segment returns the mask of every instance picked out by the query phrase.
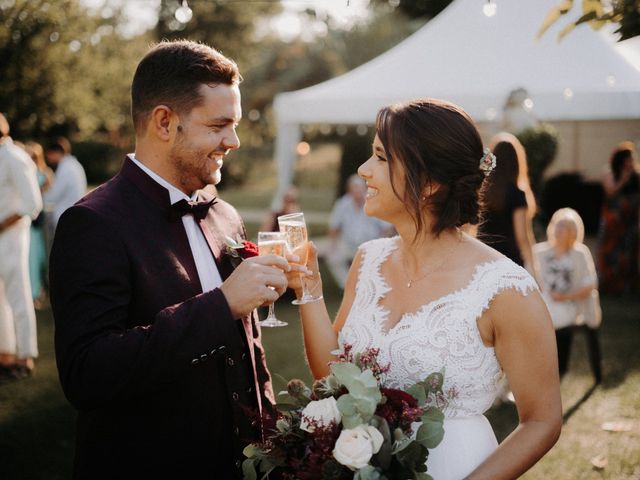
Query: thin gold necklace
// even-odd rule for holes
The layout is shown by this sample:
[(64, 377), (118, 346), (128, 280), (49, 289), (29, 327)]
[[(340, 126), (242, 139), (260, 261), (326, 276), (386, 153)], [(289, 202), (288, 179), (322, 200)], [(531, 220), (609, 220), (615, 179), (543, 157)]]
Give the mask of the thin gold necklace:
[(439, 270), (449, 258), (451, 254), (461, 240), (462, 239), (458, 238), (457, 242), (447, 249), (446, 253), (443, 255), (442, 260), (435, 265), (428, 269), (426, 273), (424, 273), (418, 277), (412, 279), (409, 274), (405, 266), (404, 258), (404, 254), (402, 255), (401, 262), (402, 269), (405, 276), (408, 280), (406, 286), (407, 288), (411, 288), (413, 284), (422, 280), (428, 275), (435, 272)]

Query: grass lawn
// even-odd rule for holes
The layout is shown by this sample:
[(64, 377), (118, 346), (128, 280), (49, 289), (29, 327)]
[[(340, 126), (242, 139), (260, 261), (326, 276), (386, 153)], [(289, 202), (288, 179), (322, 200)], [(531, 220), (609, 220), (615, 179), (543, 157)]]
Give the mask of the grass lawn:
[[(545, 458), (523, 477), (527, 480), (602, 479), (636, 479), (640, 478), (640, 368), (640, 304), (637, 300), (621, 299), (603, 299), (604, 321), (601, 332), (604, 367), (604, 383), (593, 390), (582, 335), (576, 335), (570, 369), (562, 385), (562, 392), (566, 421), (560, 441)], [(53, 353), (53, 324), (50, 310), (38, 312), (40, 356), (36, 375), (29, 379), (0, 385), (0, 479), (5, 480), (50, 480), (70, 478), (73, 453), (75, 413), (66, 402), (58, 384)], [(271, 372), (287, 379), (294, 377), (310, 380), (305, 363), (296, 308), (281, 300), (276, 306), (276, 314), (290, 323), (288, 327), (262, 330)], [(514, 407), (509, 404), (488, 411), (488, 416), (500, 440), (516, 426), (517, 418)], [(339, 306), (340, 292), (329, 280), (325, 272), (325, 294), (329, 311), (335, 313)], [(632, 430), (624, 432), (609, 432), (601, 429), (602, 423), (623, 420)], [(591, 459), (602, 454), (608, 462), (604, 469), (596, 470), (591, 463)], [(275, 378), (276, 390), (283, 385)]]

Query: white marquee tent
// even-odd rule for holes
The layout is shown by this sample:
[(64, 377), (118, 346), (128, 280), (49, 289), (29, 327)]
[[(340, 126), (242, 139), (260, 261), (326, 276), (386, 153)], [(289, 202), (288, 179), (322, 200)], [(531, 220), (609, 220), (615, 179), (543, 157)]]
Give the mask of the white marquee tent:
[(292, 181), (293, 163), (296, 158), (295, 147), (300, 139), (300, 126), (310, 123), (353, 124), (372, 124), (379, 107), (393, 102), (423, 96), (445, 98), (461, 105), (478, 122), (490, 120), (501, 111), (508, 93), (517, 88), (526, 88), (533, 102), (533, 113), (537, 119), (553, 121), (640, 119), (640, 67), (622, 54), (620, 46), (611, 37), (584, 26), (577, 28), (561, 41), (557, 43), (558, 24), (537, 41), (536, 33), (550, 9), (558, 4), (558, 0), (497, 0), (497, 14), (490, 18), (482, 14), (483, 0), (455, 0), (442, 13), (400, 44), (365, 64), (341, 76), (308, 88), (277, 95), (274, 104), (277, 121), (276, 157), (279, 170), (279, 189), (275, 204)]

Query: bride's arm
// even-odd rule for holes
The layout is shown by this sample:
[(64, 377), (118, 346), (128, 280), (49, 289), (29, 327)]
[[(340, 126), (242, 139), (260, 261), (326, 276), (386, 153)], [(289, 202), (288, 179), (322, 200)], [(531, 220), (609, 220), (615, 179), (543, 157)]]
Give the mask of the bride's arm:
[(516, 402), (519, 419), (519, 425), (499, 446), (467, 479), (515, 479), (531, 467), (555, 444), (560, 434), (562, 422), (562, 413), (555, 337), (549, 314), (539, 293), (533, 292), (524, 297), (514, 290), (508, 290), (496, 296), (487, 314), (488, 319), (492, 326), (495, 351), (505, 373)]
[[(300, 314), (306, 355), (312, 374), (317, 379), (330, 374), (328, 363), (337, 359), (330, 353), (338, 348), (338, 334), (345, 322), (354, 298), (357, 273), (360, 263), (360, 252), (358, 251), (351, 266), (346, 283), (342, 302), (333, 326), (325, 304), (324, 300), (309, 303), (300, 306)], [(314, 245), (310, 244), (308, 265), (313, 272), (317, 272), (308, 282), (313, 285), (313, 293), (318, 294), (322, 292), (322, 284), (317, 263), (317, 250)], [(296, 294), (300, 297), (300, 292), (296, 288)]]

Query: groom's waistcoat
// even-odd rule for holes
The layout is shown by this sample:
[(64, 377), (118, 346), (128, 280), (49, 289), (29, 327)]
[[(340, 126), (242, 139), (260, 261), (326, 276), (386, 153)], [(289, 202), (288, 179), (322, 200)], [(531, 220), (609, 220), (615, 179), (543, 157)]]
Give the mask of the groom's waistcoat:
[[(50, 268), (51, 300), (56, 326), (56, 354), (61, 382), (66, 395), (78, 411), (75, 478), (231, 478), (238, 476), (243, 446), (260, 435), (259, 408), (269, 408), (273, 395), (255, 318), (234, 319), (220, 289), (203, 293), (182, 221), (170, 221), (168, 192), (127, 159), (118, 175), (65, 212), (58, 225), (52, 251)], [(224, 237), (245, 233), (239, 216), (233, 207), (218, 199), (201, 224), (223, 280), (232, 272), (231, 258), (225, 253)], [(203, 191), (200, 198), (211, 199)]]

